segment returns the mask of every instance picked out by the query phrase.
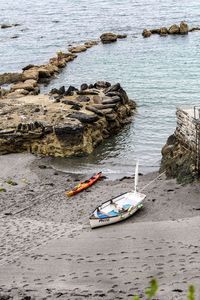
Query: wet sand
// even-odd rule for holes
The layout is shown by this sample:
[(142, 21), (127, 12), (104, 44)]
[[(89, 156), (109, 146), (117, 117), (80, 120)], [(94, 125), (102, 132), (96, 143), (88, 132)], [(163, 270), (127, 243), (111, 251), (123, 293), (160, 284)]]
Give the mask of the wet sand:
[[(147, 195), (143, 209), (139, 210), (134, 216), (123, 222), (94, 230), (90, 229), (88, 218), (89, 213), (101, 202), (133, 188), (133, 178), (113, 181), (105, 180), (99, 181), (96, 185), (72, 198), (67, 198), (64, 192), (86, 177), (79, 175), (65, 174), (44, 166), (45, 161), (27, 154), (13, 154), (0, 157), (0, 188), (5, 188), (6, 192), (0, 192), (0, 234), (1, 238), (0, 249), (0, 294), (9, 295), (18, 299), (25, 299), (25, 296), (30, 296), (34, 299), (132, 299), (133, 294), (138, 293), (142, 295), (152, 277), (157, 277), (160, 287), (157, 299), (186, 299), (186, 291), (189, 284), (193, 283), (196, 287), (199, 298), (200, 266), (199, 250), (200, 246), (200, 184), (195, 184), (184, 186), (179, 185), (173, 180), (166, 180), (164, 175), (147, 187), (144, 191)], [(158, 175), (156, 172), (139, 177), (139, 188), (141, 189)], [(10, 179), (18, 184), (12, 185), (5, 182)]]

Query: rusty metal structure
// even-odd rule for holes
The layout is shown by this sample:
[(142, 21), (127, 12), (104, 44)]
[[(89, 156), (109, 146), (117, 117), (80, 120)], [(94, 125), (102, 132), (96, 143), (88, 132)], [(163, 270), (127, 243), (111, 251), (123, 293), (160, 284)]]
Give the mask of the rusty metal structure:
[(194, 117), (196, 133), (196, 169), (199, 175), (200, 175), (200, 106), (194, 106)]

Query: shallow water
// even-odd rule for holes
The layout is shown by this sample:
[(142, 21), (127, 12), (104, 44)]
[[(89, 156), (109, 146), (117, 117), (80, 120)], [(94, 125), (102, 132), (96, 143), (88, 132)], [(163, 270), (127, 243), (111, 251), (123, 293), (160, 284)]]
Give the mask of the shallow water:
[[(77, 172), (90, 173), (96, 170), (102, 170), (108, 174), (132, 174), (134, 170), (135, 160), (139, 158), (142, 172), (152, 171), (158, 168), (161, 156), (160, 151), (167, 138), (175, 130), (175, 111), (177, 106), (194, 105), (199, 103), (200, 87), (198, 83), (198, 77), (200, 73), (200, 53), (199, 49), (200, 39), (200, 32), (193, 32), (186, 36), (171, 36), (165, 37), (153, 36), (148, 39), (143, 39), (141, 33), (144, 28), (153, 28), (170, 25), (185, 20), (191, 26), (198, 26), (200, 6), (199, 1), (158, 1), (152, 0), (134, 1), (128, 0), (120, 1), (114, 0), (90, 1), (86, 0), (34, 1), (34, 5), (27, 0), (16, 1), (6, 0), (0, 0), (0, 6), (1, 10), (0, 23), (20, 23), (20, 26), (0, 31), (0, 73), (8, 71), (16, 71), (30, 63), (38, 64), (44, 63), (59, 50), (66, 50), (68, 45), (96, 38), (103, 32), (110, 31), (128, 34), (128, 38), (109, 45), (98, 45), (79, 55), (77, 59), (68, 65), (66, 69), (47, 87), (43, 91), (47, 92), (50, 88), (65, 85), (74, 85), (78, 87), (84, 82), (93, 83), (98, 80), (106, 80), (113, 83), (120, 82), (131, 98), (135, 99), (139, 106), (135, 121), (118, 135), (107, 141), (97, 148), (94, 153), (85, 158), (54, 160), (53, 164), (56, 168)], [(12, 39), (15, 34), (18, 38)]]

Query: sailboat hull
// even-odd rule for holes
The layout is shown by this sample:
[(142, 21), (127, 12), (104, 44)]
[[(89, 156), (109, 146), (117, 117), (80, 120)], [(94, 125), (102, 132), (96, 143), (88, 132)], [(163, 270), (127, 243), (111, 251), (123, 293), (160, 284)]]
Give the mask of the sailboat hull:
[(90, 217), (90, 222), (91, 228), (94, 228), (112, 224), (122, 221), (132, 216), (138, 209), (142, 207), (142, 204), (146, 196), (147, 195), (137, 192), (128, 192), (121, 195), (111, 199), (103, 203), (95, 209)]

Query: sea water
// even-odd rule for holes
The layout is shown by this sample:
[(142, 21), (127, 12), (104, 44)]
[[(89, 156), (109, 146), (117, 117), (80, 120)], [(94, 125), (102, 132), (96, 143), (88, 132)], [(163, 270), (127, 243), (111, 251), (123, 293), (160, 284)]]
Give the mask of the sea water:
[(98, 80), (105, 80), (114, 84), (119, 82), (128, 94), (129, 98), (134, 99), (138, 105), (138, 110), (133, 122), (127, 126), (117, 135), (107, 140), (90, 155), (82, 158), (68, 159), (53, 159), (52, 166), (67, 171), (87, 174), (102, 170), (106, 174), (118, 176), (134, 174), (135, 160), (140, 160), (140, 172), (146, 172), (158, 169), (161, 157), (161, 149), (169, 135), (173, 133), (176, 125), (176, 119), (175, 114), (177, 106), (193, 106), (200, 103), (200, 86), (199, 82), (200, 66), (200, 32), (193, 32), (183, 36), (173, 36), (161, 37), (156, 34), (145, 40), (141, 34), (144, 28), (152, 29), (179, 23), (183, 20), (187, 22), (191, 28), (200, 24), (200, 2), (196, 0), (186, 1), (142, 0), (138, 1), (124, 0), (104, 0), (100, 1), (78, 0), (35, 0), (34, 2), (26, 0), (0, 0), (0, 23), (18, 23), (22, 25), (8, 29), (0, 29), (0, 73), (6, 72), (17, 71), (28, 64), (39, 64), (46, 63), (58, 50), (66, 51), (69, 45), (97, 38), (104, 32), (125, 33), (129, 35), (127, 39), (119, 40), (115, 43), (104, 45), (100, 44), (79, 55), (77, 59), (67, 65), (63, 72), (48, 86), (41, 90), (46, 93), (53, 87), (74, 85), (79, 88), (82, 83), (94, 83)]

